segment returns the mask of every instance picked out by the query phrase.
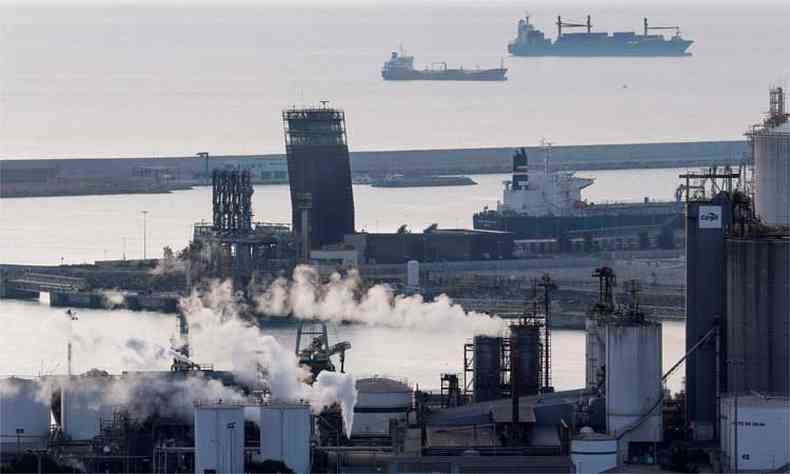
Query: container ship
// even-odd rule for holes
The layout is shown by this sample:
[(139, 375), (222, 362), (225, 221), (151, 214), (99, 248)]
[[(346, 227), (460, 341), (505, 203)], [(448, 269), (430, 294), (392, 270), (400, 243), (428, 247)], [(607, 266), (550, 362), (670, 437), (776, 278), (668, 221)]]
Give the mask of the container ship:
[(461, 81), (505, 81), (507, 69), (501, 64), (499, 68), (487, 69), (466, 69), (462, 68), (454, 69), (448, 68), (446, 62), (434, 63), (431, 67), (420, 70), (414, 68), (414, 57), (393, 51), (389, 60), (384, 63), (381, 73), (384, 80), (399, 80), (403, 81), (420, 80)]
[(429, 187), (452, 186), (457, 186), (476, 185), (477, 183), (469, 177), (463, 176), (416, 176), (408, 177), (401, 175), (391, 175), (381, 179), (374, 179), (370, 181), (371, 186), (376, 187), (394, 188), (407, 187)]
[(646, 199), (642, 202), (595, 204), (582, 200), (582, 190), (593, 184), (594, 179), (577, 177), (571, 172), (550, 172), (547, 157), (544, 172), (529, 174), (527, 154), (523, 148), (514, 154), (512, 180), (504, 182), (503, 200), (498, 202), (496, 210), (486, 208), (473, 215), (474, 229), (513, 232), (515, 238), (520, 240), (541, 239), (555, 239), (560, 243), (575, 239), (588, 239), (607, 238), (627, 239), (654, 238), (657, 246), (671, 248), (671, 240), (674, 232), (682, 227), (682, 201), (669, 201), (659, 202)]
[[(643, 21), (643, 35), (632, 32), (615, 32), (611, 34), (604, 32), (593, 32), (591, 18), (588, 14), (586, 23), (565, 22), (561, 17), (557, 17), (557, 39), (553, 41), (545, 36), (543, 32), (530, 23), (530, 17), (528, 15), (518, 21), (517, 38), (508, 44), (508, 52), (515, 56), (533, 56), (624, 57), (645, 56), (649, 57), (666, 56), (690, 56), (687, 50), (694, 41), (682, 39), (679, 26), (650, 26), (646, 17)], [(674, 34), (667, 40), (662, 34), (649, 34), (655, 30), (673, 30)], [(569, 28), (586, 28), (586, 32), (564, 32)]]

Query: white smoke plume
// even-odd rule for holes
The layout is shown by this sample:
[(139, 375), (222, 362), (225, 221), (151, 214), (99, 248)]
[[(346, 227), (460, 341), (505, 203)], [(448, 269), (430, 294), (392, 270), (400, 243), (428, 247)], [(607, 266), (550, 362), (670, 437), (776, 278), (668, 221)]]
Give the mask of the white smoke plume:
[(334, 372), (320, 372), (307, 397), (314, 411), (319, 411), (324, 407), (330, 406), (336, 402), (340, 404), (343, 416), (344, 429), (347, 436), (351, 435), (353, 423), (353, 416), (358, 394), (354, 378), (347, 375)]
[(504, 320), (481, 313), (467, 312), (444, 294), (431, 301), (425, 301), (421, 295), (404, 296), (394, 294), (391, 288), (385, 285), (376, 285), (361, 294), (359, 274), (352, 270), (345, 278), (336, 273), (331, 276), (329, 282), (322, 284), (314, 268), (302, 265), (295, 269), (290, 283), (280, 277), (256, 301), (257, 310), (261, 313), (272, 316), (292, 316), (302, 319), (317, 319), (336, 322), (347, 321), (388, 327), (431, 330), (455, 330), (478, 334), (496, 334), (502, 332), (507, 324)]
[(185, 273), (187, 269), (187, 266), (185, 261), (176, 257), (176, 256), (170, 247), (165, 247), (163, 250), (163, 254), (162, 258), (158, 259), (156, 267), (151, 270), (149, 274), (160, 276), (164, 276), (179, 273)]
[(308, 385), (311, 379), (309, 371), (300, 365), (294, 350), (283, 346), (273, 337), (262, 332), (260, 328), (252, 323), (239, 317), (240, 304), (231, 290), (231, 283), (227, 281), (222, 283), (216, 282), (211, 283), (208, 290), (201, 295), (196, 292), (181, 301), (180, 307), (189, 324), (189, 343), (192, 359), (198, 361), (210, 361), (219, 366), (231, 370), (245, 383), (254, 385), (262, 375), (271, 393), (273, 399), (285, 401), (307, 400), (315, 412), (339, 402), (343, 410), (345, 427), (349, 434), (353, 421), (353, 408), (356, 402), (355, 380), (348, 374), (321, 373), (313, 385)]
[(126, 300), (125, 295), (121, 292), (117, 290), (103, 290), (101, 292), (103, 299), (103, 306), (109, 309), (112, 309), (124, 306)]
[(48, 404), (56, 390), (62, 390), (69, 406), (82, 416), (77, 419), (70, 420), (73, 430), (78, 433), (81, 431), (90, 433), (94, 428), (96, 417), (111, 417), (114, 409), (122, 409), (134, 419), (142, 420), (155, 414), (170, 417), (177, 417), (187, 422), (192, 419), (194, 402), (201, 401), (216, 403), (223, 402), (241, 402), (246, 399), (239, 389), (223, 385), (220, 381), (209, 379), (199, 372), (191, 373), (185, 375), (174, 372), (127, 373), (119, 376), (113, 376), (101, 371), (91, 371), (83, 375), (68, 377), (63, 376), (42, 378), (38, 380), (39, 385), (37, 399)]
[[(175, 357), (187, 363), (191, 360), (213, 364), (218, 369), (231, 371), (239, 382), (253, 388), (265, 384), (274, 399), (284, 401), (309, 401), (315, 412), (339, 402), (344, 409), (346, 424), (350, 430), (356, 397), (353, 377), (340, 374), (322, 377), (311, 386), (311, 374), (299, 364), (294, 348), (281, 345), (276, 339), (239, 315), (244, 308), (228, 283), (215, 282), (202, 294), (194, 293), (181, 301), (181, 308), (189, 324), (190, 360), (168, 347), (164, 334), (129, 334), (109, 333), (95, 321), (106, 321), (87, 311), (77, 320), (55, 312), (41, 320), (41, 332), (66, 345), (67, 340), (72, 342), (75, 367), (122, 368), (128, 372), (120, 376), (111, 376), (103, 370), (92, 370), (90, 376), (46, 376), (38, 379), (37, 397), (48, 404), (55, 391), (65, 385), (75, 402), (85, 401), (90, 411), (103, 407), (125, 407), (133, 416), (145, 417), (155, 412), (170, 416), (191, 417), (193, 401), (240, 401), (244, 398), (240, 389), (225, 386), (219, 381), (201, 376), (199, 372), (178, 373), (167, 370)], [(9, 383), (0, 383), (0, 395), (13, 390)]]
[(7, 397), (11, 398), (17, 395), (20, 391), (21, 385), (18, 380), (12, 377), (13, 378), (6, 378), (0, 379), (0, 398)]

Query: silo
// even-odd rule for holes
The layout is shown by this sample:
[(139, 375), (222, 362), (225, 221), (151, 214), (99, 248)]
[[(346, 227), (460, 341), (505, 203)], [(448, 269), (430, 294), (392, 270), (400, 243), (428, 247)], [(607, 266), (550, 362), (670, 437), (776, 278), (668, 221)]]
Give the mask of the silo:
[(511, 326), (510, 346), (511, 368), (517, 368), (517, 374), (511, 369), (511, 384), (518, 384), (518, 392), (520, 396), (537, 394), (540, 390), (541, 370), (541, 358), (542, 348), (540, 334), (542, 326), (535, 324), (529, 325), (515, 325)]
[(385, 435), (389, 434), (390, 419), (394, 419), (406, 421), (407, 415), (412, 406), (413, 391), (410, 386), (403, 382), (389, 378), (379, 377), (374, 377), (356, 380), (356, 387), (358, 391), (357, 402), (354, 408), (354, 421), (352, 429), (352, 435)]
[[(725, 238), (731, 227), (733, 214), (730, 194), (722, 191), (712, 199), (687, 202), (686, 208), (686, 338), (686, 351), (690, 350), (710, 331), (725, 314)], [(715, 338), (711, 338), (689, 356), (685, 364), (685, 377), (687, 397), (686, 407), (692, 436), (695, 440), (712, 440), (716, 423), (717, 362)]]
[(39, 396), (39, 385), (33, 380), (12, 377), (0, 380), (0, 452), (6, 453), (21, 450), (42, 448), (46, 447), (49, 432), (50, 418), (50, 408), (48, 403)]
[(477, 335), (474, 339), (474, 398), (475, 402), (489, 401), (500, 398), (501, 372), (502, 338), (489, 336)]
[(312, 434), (312, 419), (309, 405), (297, 403), (271, 403), (261, 407), (260, 419), (262, 459), (280, 461), (284, 463), (295, 473), (306, 473), (311, 472), (311, 458), (310, 445)]
[(662, 332), (660, 323), (644, 321), (626, 321), (607, 323), (606, 330), (606, 381), (605, 386), (607, 431), (611, 435), (618, 437), (621, 456), (627, 456), (629, 442), (661, 442), (663, 433), (661, 401), (662, 393)]
[(790, 305), (790, 234), (748, 238), (731, 237), (727, 241), (727, 315), (725, 323), (726, 332), (727, 392), (757, 391), (771, 393), (790, 394)]
[(194, 411), (195, 457), (194, 469), (195, 474), (202, 474), (207, 472), (226, 473), (240, 473), (245, 472), (244, 457), (244, 407), (240, 405), (226, 404), (206, 404), (196, 403)]
[(771, 89), (770, 95), (771, 99), (769, 116), (761, 126), (755, 128), (748, 136), (752, 139), (754, 160), (754, 178), (755, 212), (766, 223), (774, 225), (790, 225), (790, 171), (790, 122), (785, 111), (785, 96), (782, 88)]

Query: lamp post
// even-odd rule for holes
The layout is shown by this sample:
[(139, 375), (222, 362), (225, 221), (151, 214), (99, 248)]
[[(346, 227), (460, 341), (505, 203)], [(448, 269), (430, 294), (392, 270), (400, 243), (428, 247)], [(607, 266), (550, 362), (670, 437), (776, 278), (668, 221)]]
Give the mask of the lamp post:
[(146, 210), (142, 210), (141, 212), (143, 216), (143, 260), (147, 260), (147, 217), (148, 211)]

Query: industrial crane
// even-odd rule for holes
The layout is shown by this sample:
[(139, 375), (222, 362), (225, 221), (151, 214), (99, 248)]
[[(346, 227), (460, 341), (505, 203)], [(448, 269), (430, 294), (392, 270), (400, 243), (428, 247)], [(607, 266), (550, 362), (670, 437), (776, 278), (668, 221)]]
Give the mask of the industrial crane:
[[(330, 357), (335, 355), (339, 355), (340, 365), (340, 372), (344, 373), (345, 352), (351, 348), (350, 342), (342, 341), (330, 346), (328, 342), (328, 336), (326, 324), (322, 321), (301, 321), (297, 331), (296, 352), (300, 365), (304, 365), (308, 367), (315, 378), (322, 371), (337, 371)], [(302, 341), (304, 335), (309, 341), (303, 346)]]
[(675, 30), (675, 37), (680, 37), (680, 26), (648, 26), (648, 19), (645, 17), (643, 21), (644, 23), (644, 36), (648, 36), (649, 30)]
[(591, 21), (591, 16), (587, 14), (587, 20), (585, 24), (579, 23), (575, 23), (563, 22), (561, 16), (557, 17), (558, 39), (562, 36), (562, 27), (571, 28), (582, 28), (586, 27), (588, 35), (591, 31), (592, 26)]

